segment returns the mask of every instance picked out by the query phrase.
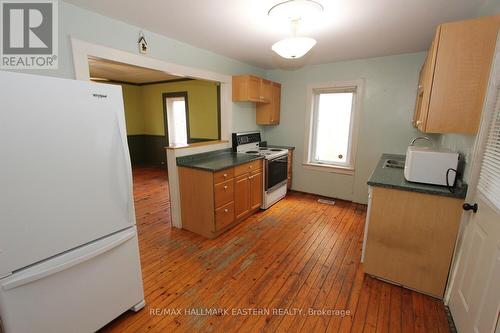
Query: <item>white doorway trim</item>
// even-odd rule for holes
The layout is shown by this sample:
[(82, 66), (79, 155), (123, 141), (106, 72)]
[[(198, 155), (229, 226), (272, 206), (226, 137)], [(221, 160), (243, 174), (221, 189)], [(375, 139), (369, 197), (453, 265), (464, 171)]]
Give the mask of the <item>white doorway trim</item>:
[(84, 41), (71, 37), (71, 41), (75, 74), (77, 80), (90, 81), (88, 57), (95, 57), (160, 71), (173, 75), (197, 79), (201, 79), (220, 82), (221, 100), (221, 140), (230, 140), (232, 129), (232, 77), (230, 76), (217, 73), (205, 70), (167, 62), (141, 55), (131, 53)]
[(182, 228), (178, 172), (176, 162), (177, 157), (205, 152), (230, 147), (232, 127), (232, 77), (209, 71), (167, 62), (141, 55), (131, 53), (84, 41), (71, 37), (71, 41), (75, 74), (77, 80), (90, 81), (88, 57), (94, 57), (123, 63), (156, 70), (165, 72), (169, 74), (197, 79), (201, 79), (220, 82), (221, 102), (221, 139), (223, 143), (208, 145), (201, 147), (188, 147), (181, 149), (167, 149), (167, 162), (171, 211), (171, 222), (173, 227)]

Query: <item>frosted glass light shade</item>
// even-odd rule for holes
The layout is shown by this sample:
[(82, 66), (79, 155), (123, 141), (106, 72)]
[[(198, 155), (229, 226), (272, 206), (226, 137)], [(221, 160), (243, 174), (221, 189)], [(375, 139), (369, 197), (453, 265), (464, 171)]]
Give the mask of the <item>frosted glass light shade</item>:
[(279, 41), (272, 45), (272, 50), (282, 57), (289, 59), (296, 59), (302, 57), (312, 49), (316, 43), (315, 39), (307, 37), (291, 37)]

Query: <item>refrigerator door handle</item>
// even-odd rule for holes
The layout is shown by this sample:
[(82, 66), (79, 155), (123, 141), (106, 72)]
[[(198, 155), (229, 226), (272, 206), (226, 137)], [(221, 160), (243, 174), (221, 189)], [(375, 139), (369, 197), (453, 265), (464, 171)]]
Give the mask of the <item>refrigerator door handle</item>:
[(131, 165), (130, 154), (128, 147), (128, 143), (122, 138), (124, 134), (126, 138), (126, 129), (123, 128), (123, 125), (119, 118), (117, 113), (114, 113), (115, 118), (115, 122), (117, 125), (118, 133), (120, 141), (122, 147), (122, 151), (121, 149), (123, 159), (125, 162), (126, 169), (125, 172), (125, 177), (127, 185), (127, 192), (129, 196), (128, 201), (128, 205), (129, 217), (135, 225), (135, 212), (133, 195), (132, 182), (133, 182)]
[(3, 290), (10, 290), (25, 285), (73, 267), (98, 256), (115, 248), (134, 237), (136, 234), (135, 227), (126, 232), (119, 238), (114, 240), (110, 243), (95, 250), (61, 264), (26, 275), (10, 280), (2, 285)]

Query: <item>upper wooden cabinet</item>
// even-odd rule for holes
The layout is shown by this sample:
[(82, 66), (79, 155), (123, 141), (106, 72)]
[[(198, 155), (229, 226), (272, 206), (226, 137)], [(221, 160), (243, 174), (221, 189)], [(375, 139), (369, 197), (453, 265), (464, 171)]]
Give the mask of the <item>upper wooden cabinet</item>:
[(266, 80), (252, 75), (242, 75), (238, 76), (233, 76), (232, 87), (232, 95), (233, 101), (247, 101), (259, 103), (270, 103), (270, 97), (271, 93), (270, 91), (271, 81)]
[(423, 132), (430, 133), (476, 133), (478, 128), (491, 67), (498, 29), (500, 22), (500, 15), (470, 20), (447, 23), (438, 26), (425, 62), (421, 70), (413, 120), (413, 125)]
[(281, 84), (251, 75), (232, 76), (232, 97), (233, 101), (248, 101), (257, 103), (256, 106), (256, 123), (262, 125), (274, 125), (279, 124), (280, 116)]
[(272, 81), (270, 89), (271, 94), (270, 97), (270, 103), (260, 103), (256, 105), (256, 123), (260, 125), (278, 125), (280, 121), (280, 115), (281, 93), (281, 85)]

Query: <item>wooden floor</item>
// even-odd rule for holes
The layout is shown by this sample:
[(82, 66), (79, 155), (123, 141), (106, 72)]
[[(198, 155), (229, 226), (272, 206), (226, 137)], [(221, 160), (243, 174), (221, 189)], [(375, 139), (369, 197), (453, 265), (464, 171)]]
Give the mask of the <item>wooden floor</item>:
[(159, 169), (143, 168), (134, 171), (134, 190), (146, 303), (146, 307), (138, 313), (127, 312), (104, 328), (104, 332), (244, 332), (426, 332), (449, 332), (442, 301), (365, 276), (360, 261), (366, 206), (338, 200), (334, 206), (317, 202), (317, 196), (293, 192), (270, 209), (258, 213), (215, 240), (208, 240), (186, 231), (171, 228), (169, 221), (168, 185), (165, 172)]

